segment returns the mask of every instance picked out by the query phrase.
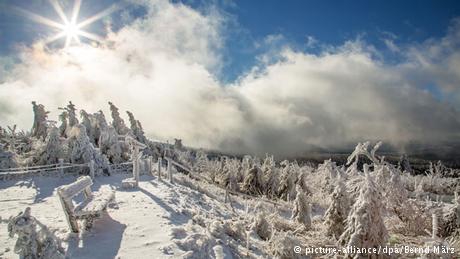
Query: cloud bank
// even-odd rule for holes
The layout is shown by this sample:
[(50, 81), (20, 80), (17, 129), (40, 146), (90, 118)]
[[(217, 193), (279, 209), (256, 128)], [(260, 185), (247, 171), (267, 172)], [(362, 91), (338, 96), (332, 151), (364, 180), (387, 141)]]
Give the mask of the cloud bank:
[(37, 43), (30, 47), (22, 47), (19, 51), (21, 61), (2, 75), (0, 85), (0, 125), (18, 124), (21, 128), (30, 129), (32, 121), (31, 101), (42, 102), (51, 113), (50, 118), (57, 119), (58, 109), (71, 100), (80, 108), (93, 112), (102, 109), (109, 118), (107, 101), (112, 101), (122, 110), (130, 110), (142, 123), (148, 136), (164, 141), (178, 136), (188, 145), (242, 153), (273, 153), (279, 155), (293, 155), (314, 147), (336, 149), (364, 139), (381, 139), (399, 147), (411, 142), (432, 143), (459, 141), (460, 134), (460, 21), (453, 21), (445, 37), (407, 46), (397, 46), (392, 42), (392, 48), (402, 54), (402, 61), (396, 64), (388, 64), (381, 59), (379, 52), (362, 40), (351, 40), (339, 46), (325, 48), (319, 55), (293, 49), (288, 44), (269, 51), (258, 59), (260, 63), (232, 84), (224, 84), (215, 76), (225, 71), (223, 58), (227, 17), (214, 7), (204, 11), (197, 11), (188, 6), (161, 0), (155, 1), (135, 1), (146, 8), (147, 14), (108, 34), (106, 42), (98, 46), (84, 45), (64, 50), (50, 50)]

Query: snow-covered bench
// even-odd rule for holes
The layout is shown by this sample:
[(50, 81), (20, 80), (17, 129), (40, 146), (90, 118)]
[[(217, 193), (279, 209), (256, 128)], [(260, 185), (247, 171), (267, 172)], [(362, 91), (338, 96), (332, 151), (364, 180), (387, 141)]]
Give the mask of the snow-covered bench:
[[(83, 220), (84, 222), (85, 229), (91, 228), (94, 219), (100, 217), (103, 211), (105, 211), (109, 203), (114, 199), (115, 195), (114, 191), (109, 188), (102, 188), (97, 192), (91, 192), (91, 186), (93, 183), (89, 176), (79, 177), (79, 179), (73, 183), (59, 187), (57, 190), (58, 195), (65, 213), (70, 229), (74, 232), (79, 232), (77, 220)], [(84, 192), (84, 201), (74, 206), (73, 198), (82, 192)]]

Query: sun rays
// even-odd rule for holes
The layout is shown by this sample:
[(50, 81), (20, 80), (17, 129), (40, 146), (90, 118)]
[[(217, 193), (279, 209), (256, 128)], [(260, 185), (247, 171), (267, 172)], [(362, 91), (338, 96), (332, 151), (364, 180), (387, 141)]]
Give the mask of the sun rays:
[(58, 0), (49, 0), (51, 5), (61, 19), (61, 22), (56, 22), (51, 19), (18, 7), (12, 7), (13, 11), (31, 20), (48, 26), (60, 31), (44, 40), (45, 45), (60, 39), (65, 38), (65, 48), (69, 47), (72, 43), (80, 44), (80, 38), (83, 37), (93, 41), (101, 42), (103, 38), (93, 33), (84, 30), (84, 28), (106, 16), (120, 9), (120, 6), (115, 4), (78, 23), (78, 21), (82, 0), (74, 0), (72, 11), (70, 17), (66, 15)]

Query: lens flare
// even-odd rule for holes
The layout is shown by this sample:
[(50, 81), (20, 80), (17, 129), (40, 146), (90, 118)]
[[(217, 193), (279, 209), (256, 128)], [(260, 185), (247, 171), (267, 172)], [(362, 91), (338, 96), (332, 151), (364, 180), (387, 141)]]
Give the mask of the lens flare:
[(107, 16), (120, 9), (122, 7), (116, 4), (115, 4), (103, 10), (79, 23), (77, 22), (80, 10), (81, 0), (75, 0), (71, 16), (67, 17), (60, 4), (57, 0), (49, 0), (50, 4), (62, 20), (62, 23), (57, 22), (37, 14), (18, 7), (12, 7), (11, 9), (18, 14), (23, 16), (31, 20), (60, 30), (57, 34), (51, 36), (45, 40), (46, 45), (50, 43), (65, 37), (65, 48), (69, 47), (73, 43), (80, 44), (80, 37), (83, 37), (93, 41), (101, 42), (103, 39), (99, 36), (82, 29), (106, 16)]

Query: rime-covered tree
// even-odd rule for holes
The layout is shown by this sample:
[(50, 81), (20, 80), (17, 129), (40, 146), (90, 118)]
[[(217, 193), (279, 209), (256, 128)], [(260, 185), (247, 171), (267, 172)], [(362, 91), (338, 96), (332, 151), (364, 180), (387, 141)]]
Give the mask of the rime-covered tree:
[(283, 167), (282, 172), (279, 178), (280, 179), (277, 192), (279, 197), (288, 201), (293, 200), (296, 195), (296, 182), (298, 178), (298, 172), (301, 170), (296, 162), (290, 163), (288, 163), (290, 162), (286, 160), (280, 163)]
[(101, 132), (107, 129), (108, 126), (109, 127), (104, 114), (100, 109), (99, 112), (95, 113), (92, 115), (94, 127), (94, 133), (93, 131), (95, 142), (96, 142), (96, 146), (100, 147), (100, 145), (99, 141), (101, 136)]
[(208, 160), (207, 154), (205, 153), (203, 149), (197, 150), (195, 162), (193, 166), (193, 171), (200, 173), (204, 173), (207, 170)]
[[(383, 220), (383, 210), (382, 197), (375, 185), (375, 184), (368, 171), (369, 166), (365, 163), (364, 168), (365, 178), (361, 186), (359, 195), (348, 216), (345, 230), (340, 237), (339, 242), (340, 244), (349, 246), (370, 248), (377, 247), (380, 245), (385, 245), (388, 237), (388, 233)], [(354, 258), (359, 258), (366, 255), (354, 255)]]
[(59, 132), (61, 137), (67, 137), (68, 127), (68, 115), (67, 111), (63, 111), (59, 116), (59, 120), (61, 121), (61, 125), (59, 127)]
[(119, 163), (123, 162), (128, 159), (127, 151), (128, 147), (126, 145), (125, 147), (120, 143), (116, 129), (108, 124), (102, 111), (98, 111), (100, 112), (94, 114), (93, 117), (95, 121), (95, 127), (94, 134), (97, 139), (97, 143), (101, 152), (106, 156), (111, 163)]
[(65, 153), (65, 149), (63, 145), (60, 140), (59, 131), (58, 127), (52, 126), (49, 130), (48, 136), (45, 140), (45, 144), (43, 148), (38, 156), (38, 159), (37, 164), (43, 165), (48, 164), (53, 164), (58, 163), (59, 159), (60, 158), (64, 158), (65, 156), (64, 151)]
[(135, 118), (133, 114), (129, 111), (127, 111), (128, 117), (129, 117), (130, 125), (131, 130), (137, 140), (142, 143), (146, 143), (147, 140), (144, 134), (141, 123), (137, 120)]
[(77, 125), (73, 127), (70, 133), (68, 140), (69, 145), (70, 161), (73, 163), (88, 163), (92, 160), (94, 160), (97, 170), (106, 169), (108, 166), (106, 157), (103, 156), (98, 149), (96, 149), (90, 141), (86, 133), (85, 127), (81, 124), (77, 124)]
[(325, 219), (324, 223), (327, 229), (326, 234), (330, 236), (334, 237), (338, 239), (345, 229), (345, 225), (348, 214), (350, 210), (350, 200), (344, 183), (342, 178), (339, 173), (337, 180), (337, 184), (331, 196), (332, 201), (324, 216)]
[(413, 171), (409, 160), (406, 154), (402, 154), (400, 158), (399, 165), (400, 167), (402, 172), (405, 172), (412, 173), (412, 171)]
[(6, 150), (5, 149), (3, 144), (0, 144), (0, 169), (2, 169), (13, 168), (17, 166), (16, 158), (16, 154), (10, 151)]
[(81, 124), (85, 126), (87, 134), (92, 144), (96, 145), (95, 128), (95, 120), (93, 117), (93, 115), (89, 114), (84, 110), (82, 109), (80, 112), (81, 118), (82, 120)]
[(245, 175), (241, 190), (249, 194), (258, 195), (262, 193), (262, 189), (263, 187), (261, 182), (260, 179), (261, 170), (258, 166), (254, 164), (251, 169), (248, 170)]
[(31, 135), (36, 138), (45, 139), (47, 135), (48, 121), (48, 116), (49, 112), (45, 110), (45, 109), (44, 105), (40, 104), (38, 104), (34, 101), (32, 102), (34, 115), (34, 120), (31, 132)]
[(118, 135), (123, 135), (127, 134), (130, 130), (126, 126), (123, 119), (122, 119), (120, 115), (119, 110), (112, 102), (109, 102), (111, 112), (112, 120), (112, 125), (115, 129)]
[(311, 208), (306, 196), (302, 189), (298, 184), (296, 188), (297, 193), (294, 202), (294, 207), (292, 211), (292, 215), (291, 218), (297, 222), (304, 225), (307, 229), (311, 227)]
[(59, 109), (64, 111), (67, 113), (68, 127), (69, 128), (71, 128), (79, 123), (76, 112), (77, 111), (74, 104), (70, 101), (69, 100), (69, 104), (65, 107), (63, 108), (59, 108)]

